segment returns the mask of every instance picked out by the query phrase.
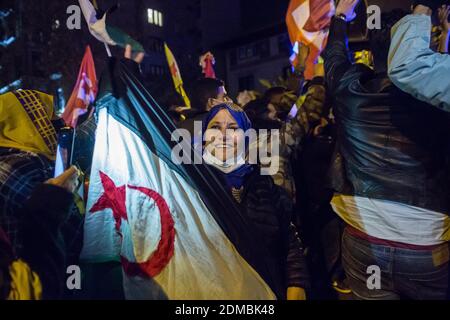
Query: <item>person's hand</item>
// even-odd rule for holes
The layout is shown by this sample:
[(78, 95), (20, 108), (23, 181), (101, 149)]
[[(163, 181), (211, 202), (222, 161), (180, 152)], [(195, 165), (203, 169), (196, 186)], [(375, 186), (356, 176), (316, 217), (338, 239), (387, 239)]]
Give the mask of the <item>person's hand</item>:
[(124, 56), (127, 59), (129, 59), (134, 61), (139, 64), (141, 64), (145, 56), (145, 52), (139, 52), (135, 54), (133, 54), (132, 50), (132, 46), (128, 44), (129, 45), (126, 45)]
[(320, 124), (316, 126), (313, 130), (313, 135), (314, 137), (318, 137), (321, 134), (328, 124), (328, 121), (326, 119), (322, 117), (320, 120)]
[(76, 189), (78, 185), (78, 178), (80, 174), (78, 170), (74, 165), (57, 177), (48, 180), (44, 183), (53, 185), (58, 186), (65, 189), (69, 192), (71, 193), (75, 192)]
[(431, 17), (432, 12), (436, 10), (442, 5), (444, 1), (442, 0), (415, 0), (413, 4), (413, 14), (421, 14), (430, 15)]
[(414, 8), (413, 13), (415, 15), (422, 15), (420, 14), (431, 16), (432, 12), (432, 11), (429, 7), (422, 5), (418, 5)]
[(357, 5), (358, 5), (360, 0), (340, 0), (336, 8), (336, 15), (338, 15), (342, 14), (346, 16), (347, 20), (348, 21), (349, 21), (353, 20), (356, 16), (355, 9)]
[(306, 294), (304, 289), (299, 287), (289, 287), (287, 290), (287, 300), (306, 300)]
[(180, 114), (187, 110), (191, 109), (190, 108), (185, 106), (178, 106), (174, 108), (175, 112), (180, 113)]
[(450, 12), (450, 6), (444, 5), (438, 9), (438, 14), (441, 28), (443, 33), (448, 34), (449, 32), (450, 27), (450, 23), (448, 21), (449, 16)]

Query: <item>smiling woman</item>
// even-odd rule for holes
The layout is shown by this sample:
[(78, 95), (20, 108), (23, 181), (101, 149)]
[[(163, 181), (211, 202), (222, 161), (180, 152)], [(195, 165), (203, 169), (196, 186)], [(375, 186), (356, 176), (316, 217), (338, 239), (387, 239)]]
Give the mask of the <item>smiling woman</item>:
[(274, 288), (279, 298), (304, 299), (305, 295), (304, 288), (309, 286), (309, 278), (303, 251), (303, 247), (295, 227), (291, 222), (292, 204), (284, 190), (274, 184), (273, 179), (267, 175), (262, 175), (258, 166), (247, 162), (247, 151), (249, 144), (244, 133), (251, 129), (251, 123), (244, 111), (228, 104), (221, 104), (212, 108), (206, 116), (203, 125), (203, 130), (205, 141), (203, 152), (203, 158), (208, 165), (216, 170), (212, 170), (222, 182), (238, 204), (243, 216), (247, 221), (253, 235), (269, 254), (268, 259), (280, 269), (275, 272), (280, 277), (275, 279)]
[[(240, 126), (227, 109), (217, 108), (213, 111), (217, 111), (216, 115), (212, 118), (208, 124), (205, 134), (205, 154), (210, 155), (224, 163), (223, 166), (232, 167), (236, 167), (238, 160), (242, 161), (245, 157), (245, 151), (243, 147), (244, 135), (243, 130), (239, 130)], [(211, 160), (207, 155), (205, 160)], [(230, 172), (229, 169), (226, 171)]]

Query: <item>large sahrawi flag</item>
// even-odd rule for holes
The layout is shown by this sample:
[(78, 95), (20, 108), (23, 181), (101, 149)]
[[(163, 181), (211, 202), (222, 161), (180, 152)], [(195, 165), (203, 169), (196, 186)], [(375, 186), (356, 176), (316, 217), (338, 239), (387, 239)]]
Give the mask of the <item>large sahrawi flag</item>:
[(170, 155), (171, 150), (170, 135), (175, 128), (165, 113), (145, 90), (124, 62), (110, 60), (109, 75), (112, 83), (100, 85), (109, 90), (101, 89), (96, 105), (98, 109), (98, 124), (88, 200), (82, 261), (89, 262), (121, 261), (123, 269), (123, 285), (126, 299), (274, 299), (278, 289), (268, 261), (251, 231), (230, 198), (208, 169), (202, 165), (177, 166), (172, 163)]

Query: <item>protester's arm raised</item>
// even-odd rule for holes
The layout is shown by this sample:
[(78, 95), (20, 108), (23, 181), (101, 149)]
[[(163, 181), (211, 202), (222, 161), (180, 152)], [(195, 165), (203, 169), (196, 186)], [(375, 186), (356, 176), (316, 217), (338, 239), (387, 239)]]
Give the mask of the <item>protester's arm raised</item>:
[(336, 15), (332, 20), (327, 45), (322, 55), (325, 61), (325, 71), (327, 87), (331, 94), (333, 94), (343, 76), (352, 65), (350, 58), (350, 51), (348, 47), (347, 26), (347, 22), (355, 17), (355, 9), (360, 0), (341, 0), (336, 9)]
[(392, 38), (388, 62), (388, 68), (389, 76), (396, 86), (418, 99), (429, 103), (446, 111), (450, 111), (450, 79), (448, 76), (450, 72), (450, 56), (445, 54), (435, 53), (430, 49), (431, 27), (431, 9), (422, 5), (418, 5), (415, 9), (413, 15), (408, 15), (393, 27), (392, 32)]

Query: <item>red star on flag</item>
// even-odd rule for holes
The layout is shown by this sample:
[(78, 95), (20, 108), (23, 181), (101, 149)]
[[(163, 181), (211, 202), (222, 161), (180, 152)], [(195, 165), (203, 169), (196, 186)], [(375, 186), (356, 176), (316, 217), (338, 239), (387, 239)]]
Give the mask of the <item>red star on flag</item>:
[(104, 192), (90, 210), (91, 213), (99, 212), (105, 209), (112, 209), (114, 219), (116, 223), (115, 225), (117, 230), (120, 230), (121, 223), (121, 219), (127, 220), (126, 201), (126, 186), (117, 187), (114, 183), (111, 178), (104, 173), (99, 170), (100, 177), (104, 190)]
[(170, 68), (172, 76), (174, 77), (178, 77), (178, 70), (176, 65), (174, 64), (176, 63), (173, 63)]

